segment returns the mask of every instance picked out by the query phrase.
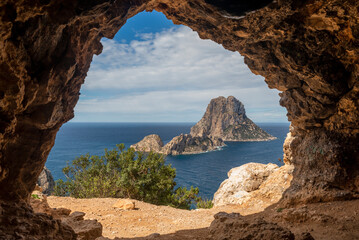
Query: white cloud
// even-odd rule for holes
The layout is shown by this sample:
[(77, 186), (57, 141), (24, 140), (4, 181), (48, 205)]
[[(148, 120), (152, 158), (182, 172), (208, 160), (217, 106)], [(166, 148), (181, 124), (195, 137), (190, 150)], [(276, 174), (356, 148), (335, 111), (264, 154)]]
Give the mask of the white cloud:
[(180, 88), (188, 89), (199, 88), (201, 89), (231, 87), (235, 86), (243, 88), (255, 87), (263, 81), (262, 79), (254, 76), (243, 62), (243, 58), (236, 52), (225, 51), (223, 47), (209, 40), (201, 40), (196, 33), (186, 27), (182, 27), (175, 29), (171, 29), (161, 33), (153, 34), (146, 34), (143, 41), (133, 41), (129, 44), (120, 44), (113, 40), (103, 40), (104, 49), (102, 54), (94, 57), (94, 61), (88, 74), (85, 87), (87, 89), (109, 88), (128, 89), (136, 89), (140, 88), (157, 89)]
[[(137, 95), (137, 93), (108, 99), (100, 99), (96, 98), (87, 100), (80, 101), (77, 106), (80, 112), (111, 112), (132, 113), (136, 113), (140, 112), (145, 113), (176, 112), (180, 113), (183, 111), (197, 111), (201, 109), (203, 114), (210, 99), (214, 96), (226, 96), (233, 95), (240, 99), (247, 99), (241, 102), (244, 103), (246, 108), (254, 108), (260, 106), (260, 108), (273, 108), (271, 100), (276, 97), (276, 91), (268, 91), (267, 94), (263, 94), (259, 89), (253, 88), (251, 89), (234, 89), (218, 90), (214, 89), (208, 90), (194, 90), (188, 91), (184, 90), (178, 91), (151, 91)], [(260, 98), (256, 97), (260, 94), (262, 94)]]
[[(150, 119), (155, 120), (154, 113), (158, 116), (167, 115), (166, 119), (196, 121), (202, 116), (210, 99), (221, 95), (226, 96), (233, 95), (245, 104), (249, 117), (253, 111), (254, 121), (266, 121), (261, 116), (268, 118), (268, 114), (278, 121), (285, 121), (285, 110), (279, 107), (277, 91), (269, 90), (262, 77), (253, 75), (243, 61), (243, 57), (237, 53), (224, 50), (222, 46), (208, 40), (201, 40), (196, 33), (185, 26), (155, 34), (145, 34), (140, 41), (135, 40), (126, 44), (107, 39), (102, 41), (104, 47), (101, 55), (95, 56), (83, 88), (86, 98), (81, 98), (76, 108), (77, 119), (82, 119), (81, 114), (101, 113), (105, 116), (111, 113), (121, 114), (125, 116), (137, 116), (141, 119), (151, 115)], [(91, 92), (96, 92), (96, 97), (91, 97)], [(118, 122), (126, 118), (119, 118)], [(117, 91), (117, 95), (112, 93)]]

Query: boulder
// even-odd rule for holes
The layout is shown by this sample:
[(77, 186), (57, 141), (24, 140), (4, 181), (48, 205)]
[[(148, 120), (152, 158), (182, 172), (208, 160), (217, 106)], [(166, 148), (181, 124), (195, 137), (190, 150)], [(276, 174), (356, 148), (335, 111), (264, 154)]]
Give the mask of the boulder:
[[(84, 220), (85, 213), (81, 212), (75, 212), (71, 213), (71, 210), (63, 208), (51, 208), (48, 204), (46, 196), (43, 196), (39, 199), (32, 197), (30, 199), (30, 204), (35, 213), (39, 214), (41, 213), (52, 216), (52, 218), (56, 220), (60, 220), (63, 226), (70, 228), (72, 232), (76, 233), (76, 240), (94, 240), (102, 235), (102, 225), (96, 220)], [(48, 238), (51, 239), (57, 239), (56, 237), (54, 238)]]
[(44, 167), (38, 178), (37, 183), (42, 190), (42, 193), (49, 195), (53, 192), (55, 185), (55, 183), (52, 175), (49, 169), (45, 168), (47, 167), (45, 165)]
[(283, 194), (289, 187), (293, 178), (293, 173), (294, 167), (291, 165), (285, 165), (273, 171), (263, 182), (256, 191), (249, 192), (248, 196), (242, 201), (242, 206), (247, 208), (250, 207), (256, 207), (258, 211), (261, 211), (273, 204), (278, 202), (282, 198)]
[(102, 236), (102, 225), (96, 220), (84, 220), (85, 213), (81, 212), (74, 212), (67, 217), (62, 219), (62, 223), (69, 225), (74, 231), (77, 235), (77, 240), (94, 240)]
[(286, 165), (280, 168), (277, 165), (270, 163), (266, 165), (258, 163), (250, 163), (231, 169), (228, 173), (228, 179), (224, 180), (214, 195), (214, 206), (219, 206), (231, 204), (257, 204), (259, 208), (264, 208), (278, 201), (281, 197), (284, 191), (289, 187), (292, 176), (293, 166), (289, 165)]
[(135, 201), (128, 199), (120, 199), (112, 206), (115, 208), (117, 208), (125, 210), (134, 210), (135, 208)]

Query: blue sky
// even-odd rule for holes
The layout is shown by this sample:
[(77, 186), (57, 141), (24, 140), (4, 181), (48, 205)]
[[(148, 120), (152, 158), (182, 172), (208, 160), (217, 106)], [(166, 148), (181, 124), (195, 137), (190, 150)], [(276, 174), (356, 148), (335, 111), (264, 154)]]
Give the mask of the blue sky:
[(80, 99), (75, 109), (75, 117), (72, 122), (197, 122), (203, 115), (210, 100), (216, 97), (233, 95), (245, 105), (247, 115), (256, 122), (287, 122), (286, 110), (279, 106), (279, 100), (278, 91), (269, 89), (265, 83), (263, 77), (254, 75), (243, 62), (243, 58), (239, 53), (227, 51), (221, 46), (209, 40), (201, 40), (196, 33), (187, 27), (179, 25), (175, 25), (161, 13), (155, 12), (143, 12), (130, 19), (120, 30), (113, 39), (102, 39), (103, 51), (99, 56), (94, 56), (89, 72), (81, 91)]

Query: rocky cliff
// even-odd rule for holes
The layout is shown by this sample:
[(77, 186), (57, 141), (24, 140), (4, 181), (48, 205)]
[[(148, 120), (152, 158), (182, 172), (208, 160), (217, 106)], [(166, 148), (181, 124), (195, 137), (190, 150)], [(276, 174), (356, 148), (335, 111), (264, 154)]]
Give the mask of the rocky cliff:
[(217, 138), (210, 138), (205, 136), (201, 137), (193, 137), (192, 135), (188, 134), (181, 134), (181, 135), (174, 137), (170, 142), (166, 144), (162, 150), (164, 154), (178, 155), (183, 154), (192, 154), (201, 153), (209, 151), (217, 150), (221, 147), (225, 145), (223, 141), (221, 139)]
[(226, 141), (264, 141), (276, 139), (276, 138), (267, 133), (251, 121), (246, 115), (244, 105), (233, 96), (229, 96), (228, 98), (223, 97), (219, 97), (211, 100), (203, 117), (196, 125), (191, 128), (190, 134), (193, 136), (204, 136), (220, 138)]
[(162, 153), (162, 149), (164, 145), (159, 135), (155, 134), (151, 134), (151, 135), (146, 136), (139, 142), (130, 146), (130, 147), (135, 149), (136, 151), (151, 152), (151, 151), (155, 152)]

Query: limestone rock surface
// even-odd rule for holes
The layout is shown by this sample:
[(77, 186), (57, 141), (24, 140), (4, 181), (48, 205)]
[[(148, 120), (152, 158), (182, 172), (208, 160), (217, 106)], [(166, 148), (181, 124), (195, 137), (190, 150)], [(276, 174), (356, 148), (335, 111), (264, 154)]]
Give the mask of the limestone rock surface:
[(257, 163), (248, 163), (239, 167), (233, 168), (228, 172), (228, 179), (222, 182), (219, 188), (214, 195), (214, 205), (219, 206), (229, 204), (241, 204), (242, 199), (250, 195), (248, 193), (258, 189), (259, 187), (268, 177), (274, 170), (278, 169), (278, 166), (274, 164), (268, 164), (268, 165)]
[(34, 239), (45, 240), (49, 239), (68, 240), (76, 240), (76, 234), (70, 226), (62, 224), (61, 220), (55, 219), (51, 216), (40, 212), (34, 212), (32, 208), (27, 204), (22, 203), (0, 202), (0, 238), (5, 240), (10, 239)]
[(63, 223), (70, 226), (74, 231), (77, 235), (77, 240), (94, 240), (102, 236), (102, 225), (96, 220), (84, 220), (85, 213), (81, 212), (73, 212), (67, 217), (62, 219), (62, 223)]
[(130, 146), (136, 150), (136, 151), (151, 152), (151, 151), (156, 152), (161, 152), (163, 146), (164, 146), (162, 141), (159, 135), (155, 134), (151, 134), (151, 135), (146, 136), (139, 142), (135, 144), (134, 144)]
[(211, 100), (202, 119), (197, 124), (191, 128), (191, 135), (203, 137), (204, 136), (220, 138), (226, 141), (259, 141), (274, 140), (275, 138), (263, 130), (251, 121), (246, 115), (244, 105), (233, 96), (229, 96), (228, 98), (222, 97), (215, 98)]
[(257, 190), (250, 192), (246, 198), (242, 200), (242, 207), (252, 207), (256, 206), (263, 211), (268, 207), (278, 202), (282, 199), (284, 192), (289, 188), (293, 178), (293, 174), (294, 166), (292, 165), (284, 165), (277, 169), (272, 173), (268, 177), (259, 187)]
[[(31, 198), (30, 201), (31, 206), (35, 212), (39, 214), (43, 214), (54, 219), (59, 222), (61, 222), (61, 226), (64, 226), (70, 229), (75, 237), (71, 239), (79, 240), (94, 240), (102, 235), (102, 225), (96, 220), (84, 220), (85, 213), (81, 212), (76, 212), (71, 213), (71, 210), (63, 208), (50, 208), (47, 201), (47, 197), (44, 195), (39, 199)], [(55, 237), (48, 236), (48, 239), (62, 239), (60, 235)]]
[(293, 166), (289, 165), (285, 165), (281, 167), (271, 163), (267, 164), (268, 165), (257, 163), (250, 163), (231, 169), (228, 173), (228, 179), (224, 180), (214, 195), (214, 206), (221, 206), (230, 204), (249, 205), (256, 205), (263, 209), (268, 206), (279, 201), (281, 198), (285, 190), (289, 187), (292, 177)]
[[(288, 205), (294, 205), (305, 202), (324, 202), (336, 199), (340, 200), (353, 198), (359, 198), (359, 192), (353, 191), (359, 187), (359, 155), (357, 150), (353, 150), (354, 145), (349, 142), (359, 142), (359, 138), (344, 138), (340, 135), (330, 132), (324, 132), (320, 130), (312, 130), (303, 135), (291, 130), (290, 149), (290, 155), (286, 149), (287, 156), (290, 156), (290, 160), (294, 166), (293, 179), (291, 183), (291, 187), (286, 190), (282, 202), (283, 206)], [(307, 191), (298, 190), (304, 185)], [(326, 187), (317, 185), (319, 182), (324, 183)], [(349, 181), (345, 183), (345, 179), (351, 179), (354, 181)], [(342, 182), (339, 188), (337, 182)], [(350, 165), (352, 169), (345, 168)], [(320, 174), (317, 172), (320, 167)], [(340, 164), (337, 166), (334, 164)]]
[(215, 220), (210, 224), (210, 230), (211, 236), (208, 237), (215, 240), (230, 239), (245, 240), (249, 239), (254, 240), (273, 239), (278, 240), (294, 240), (295, 238), (294, 234), (289, 230), (275, 223), (271, 223), (267, 222), (262, 219), (255, 219), (251, 221), (246, 221), (241, 215), (237, 213), (233, 213), (229, 214), (227, 213), (221, 212), (214, 216)]
[(37, 184), (41, 187), (42, 191), (42, 193), (49, 195), (53, 192), (55, 185), (55, 183), (52, 175), (50, 170), (45, 167), (47, 166), (45, 166), (40, 174), (38, 178)]
[(283, 145), (283, 150), (284, 154), (283, 157), (283, 161), (285, 164), (289, 164), (289, 165), (293, 163), (293, 157), (292, 148), (293, 150), (296, 146), (293, 145), (299, 142), (297, 141), (295, 141), (295, 135), (294, 137), (292, 133), (290, 130), (287, 134), (286, 138)]

